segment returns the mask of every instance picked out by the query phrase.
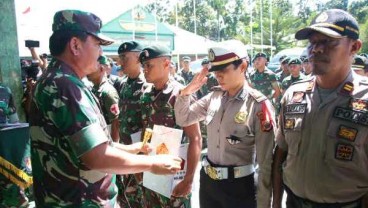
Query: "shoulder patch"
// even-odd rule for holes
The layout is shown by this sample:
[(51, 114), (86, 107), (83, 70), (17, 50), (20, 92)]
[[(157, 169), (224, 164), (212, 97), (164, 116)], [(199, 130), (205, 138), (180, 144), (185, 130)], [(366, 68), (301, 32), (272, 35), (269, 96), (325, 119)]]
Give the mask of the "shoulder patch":
[(267, 100), (267, 97), (257, 90), (249, 88), (248, 87), (248, 91), (251, 96), (258, 102), (263, 102), (261, 101)]

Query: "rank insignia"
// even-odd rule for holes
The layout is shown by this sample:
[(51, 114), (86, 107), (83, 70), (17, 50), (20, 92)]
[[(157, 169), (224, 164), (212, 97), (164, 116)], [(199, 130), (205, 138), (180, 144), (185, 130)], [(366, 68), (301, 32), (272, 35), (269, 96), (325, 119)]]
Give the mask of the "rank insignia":
[(339, 128), (337, 135), (340, 138), (345, 139), (349, 141), (355, 141), (355, 139), (357, 135), (358, 131), (357, 129), (342, 125), (340, 125)]
[(336, 159), (341, 160), (348, 161), (352, 161), (354, 152), (354, 147), (352, 145), (346, 144), (341, 144), (341, 143), (336, 145), (335, 156)]
[(344, 95), (350, 95), (354, 89), (354, 86), (352, 82), (346, 82), (342, 88), (341, 87), (340, 93)]
[(294, 129), (295, 123), (295, 119), (285, 119), (285, 127), (283, 128), (288, 129), (290, 129), (288, 130)]
[(265, 120), (261, 122), (262, 127), (261, 125), (261, 130), (265, 132), (269, 132), (272, 128), (273, 127), (271, 123), (269, 122), (271, 121)]
[(367, 112), (368, 110), (368, 105), (367, 101), (358, 99), (351, 99), (349, 105), (349, 107), (353, 110), (362, 111)]
[(306, 91), (311, 92), (314, 87), (314, 81), (312, 80), (310, 81), (309, 81)]
[(235, 115), (234, 120), (235, 122), (239, 124), (244, 123), (245, 123), (246, 118), (248, 113), (246, 112), (239, 112)]
[(298, 103), (302, 102), (303, 99), (305, 94), (304, 92), (295, 92), (293, 93), (292, 102), (294, 103)]

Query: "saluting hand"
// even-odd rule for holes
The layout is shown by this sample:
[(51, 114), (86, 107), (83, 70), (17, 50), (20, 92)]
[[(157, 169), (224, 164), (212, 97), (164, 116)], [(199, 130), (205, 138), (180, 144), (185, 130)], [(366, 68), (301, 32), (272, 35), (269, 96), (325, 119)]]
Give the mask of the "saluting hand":
[(180, 95), (184, 95), (183, 96), (192, 94), (199, 90), (207, 81), (207, 76), (209, 72), (209, 69), (205, 67), (199, 72), (201, 73), (196, 74), (192, 80), (185, 88), (181, 90)]

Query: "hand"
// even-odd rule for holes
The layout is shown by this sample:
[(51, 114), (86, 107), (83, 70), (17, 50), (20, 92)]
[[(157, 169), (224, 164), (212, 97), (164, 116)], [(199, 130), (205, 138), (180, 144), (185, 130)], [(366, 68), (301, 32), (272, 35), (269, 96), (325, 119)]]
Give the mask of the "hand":
[(136, 142), (138, 143), (134, 143), (130, 145), (125, 145), (127, 146), (127, 150), (131, 153), (136, 154), (140, 152), (145, 153), (143, 154), (147, 154), (151, 152), (152, 150), (151, 144), (147, 143), (143, 145), (143, 142)]
[(207, 81), (208, 68), (203, 68), (200, 73), (196, 74), (192, 80), (185, 88), (181, 90), (181, 94), (179, 95), (183, 95), (183, 96), (192, 94), (199, 90)]
[(181, 163), (182, 159), (176, 156), (168, 155), (156, 155), (154, 156), (149, 156), (153, 159), (153, 163), (150, 172), (151, 172), (158, 175), (170, 175), (174, 174), (180, 170), (181, 168)]
[(172, 193), (172, 196), (177, 197), (185, 197), (191, 193), (192, 187), (192, 181), (187, 180), (184, 178), (181, 182), (176, 185)]

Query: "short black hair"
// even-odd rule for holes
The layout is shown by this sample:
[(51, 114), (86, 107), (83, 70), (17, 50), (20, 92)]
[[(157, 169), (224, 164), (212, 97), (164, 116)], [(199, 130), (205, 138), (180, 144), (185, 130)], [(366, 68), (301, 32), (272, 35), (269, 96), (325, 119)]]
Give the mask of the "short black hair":
[(82, 40), (82, 41), (86, 41), (88, 35), (86, 32), (82, 31), (57, 31), (52, 34), (49, 40), (49, 46), (50, 52), (52, 56), (57, 56), (63, 53), (66, 47), (68, 42), (74, 37), (76, 37)]

